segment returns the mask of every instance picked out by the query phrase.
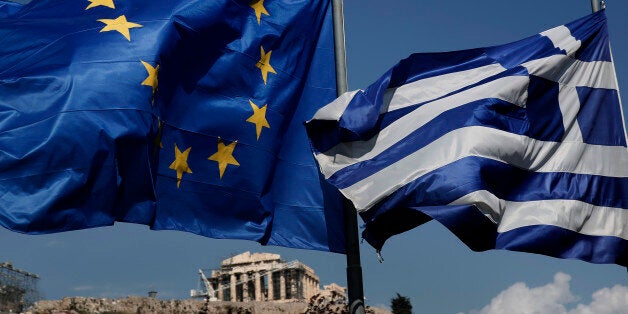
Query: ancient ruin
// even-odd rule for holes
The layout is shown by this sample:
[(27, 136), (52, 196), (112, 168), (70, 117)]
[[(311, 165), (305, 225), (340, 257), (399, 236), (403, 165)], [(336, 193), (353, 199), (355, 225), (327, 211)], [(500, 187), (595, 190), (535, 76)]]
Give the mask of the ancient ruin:
[[(155, 290), (151, 290), (148, 297), (131, 296), (115, 299), (84, 297), (70, 297), (57, 300), (39, 301), (24, 313), (26, 314), (47, 313), (107, 313), (134, 314), (207, 313), (227, 314), (242, 313), (282, 313), (287, 314), (332, 313), (348, 313), (346, 301), (346, 289), (334, 283), (329, 284), (320, 289), (320, 280), (312, 268), (296, 260), (288, 262), (284, 261), (277, 254), (245, 252), (222, 261), (218, 269), (210, 270), (199, 270), (200, 288), (191, 291), (191, 296), (204, 298), (202, 299), (170, 300), (159, 300)], [(390, 314), (388, 310), (366, 306), (366, 314)]]
[(191, 295), (198, 297), (203, 296), (213, 301), (230, 301), (234, 302), (306, 300), (315, 295), (324, 294), (331, 296), (344, 298), (346, 289), (336, 284), (327, 285), (321, 291), (319, 278), (312, 268), (298, 261), (284, 262), (278, 254), (245, 252), (222, 261), (219, 269), (211, 270), (211, 275), (208, 279), (202, 270), (198, 270), (205, 289), (193, 290)]

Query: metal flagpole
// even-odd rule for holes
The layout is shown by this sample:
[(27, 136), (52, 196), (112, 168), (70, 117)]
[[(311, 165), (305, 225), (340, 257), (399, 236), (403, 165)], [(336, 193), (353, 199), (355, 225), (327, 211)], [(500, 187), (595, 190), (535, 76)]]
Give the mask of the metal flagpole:
[[(348, 298), (349, 314), (365, 314), (362, 272), (360, 257), (357, 218), (357, 214), (353, 205), (349, 200), (345, 199), (344, 204), (344, 229), (346, 250)], [(337, 95), (339, 96), (348, 91), (347, 76), (346, 57), (343, 10), (343, 4), (342, 0), (332, 0), (335, 55), (336, 81)]]
[(348, 91), (347, 76), (346, 56), (344, 26), (343, 5), (342, 0), (332, 0), (333, 22), (334, 41), (335, 51), (336, 84), (337, 90), (337, 97)]
[(600, 0), (591, 0), (591, 2), (592, 12), (594, 13), (600, 10)]

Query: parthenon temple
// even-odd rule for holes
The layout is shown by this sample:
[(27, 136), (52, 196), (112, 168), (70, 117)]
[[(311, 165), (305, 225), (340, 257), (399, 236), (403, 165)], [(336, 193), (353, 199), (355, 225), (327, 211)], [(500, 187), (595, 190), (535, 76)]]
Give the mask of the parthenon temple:
[(246, 252), (221, 261), (220, 269), (211, 270), (211, 277), (207, 279), (211, 285), (211, 293), (216, 300), (237, 302), (256, 301), (279, 301), (308, 299), (317, 294), (344, 295), (346, 289), (335, 284), (327, 285), (322, 291), (319, 287), (319, 278), (315, 273), (313, 269), (298, 261), (284, 262), (278, 254)]

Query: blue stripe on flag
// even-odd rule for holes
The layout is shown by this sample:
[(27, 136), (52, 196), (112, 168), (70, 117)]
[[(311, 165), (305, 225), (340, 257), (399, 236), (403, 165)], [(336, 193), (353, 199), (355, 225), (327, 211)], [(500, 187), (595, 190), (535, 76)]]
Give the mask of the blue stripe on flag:
[(409, 106), (380, 114), (380, 120), (377, 125), (379, 129), (383, 129), (393, 123), (398, 119), (409, 113), (415, 109), (424, 105), (438, 100), (443, 99), (461, 92), (477, 87), (498, 79), (515, 76), (528, 76), (529, 74), (526, 68), (521, 66), (508, 69), (500, 73), (482, 80), (474, 84), (464, 86), (457, 90), (442, 96)]
[(554, 47), (553, 43), (546, 37), (538, 34), (512, 43), (486, 48), (486, 52), (489, 57), (496, 60), (504, 67), (508, 69), (520, 66), (523, 63), (561, 53), (560, 49)]
[[(386, 198), (376, 208), (360, 213), (366, 222), (373, 220), (381, 213), (391, 210), (390, 204), (403, 204), (403, 207), (414, 206), (434, 206), (448, 204), (467, 194), (481, 190), (491, 191), (496, 197), (505, 200), (519, 202), (543, 200), (579, 200), (597, 206), (628, 208), (628, 197), (623, 191), (628, 191), (628, 178), (619, 178), (569, 173), (541, 173), (528, 171), (497, 161), (480, 157), (471, 156), (459, 160), (443, 167), (438, 168), (405, 185)], [(597, 193), (590, 193), (593, 189)]]
[(558, 98), (559, 88), (558, 83), (553, 82), (530, 74), (530, 81), (528, 91), (527, 111), (529, 118), (528, 120), (530, 124), (528, 136), (537, 139), (547, 141), (562, 141), (564, 134), (564, 129), (562, 115), (559, 105)]
[(624, 134), (622, 116), (620, 108), (618, 92), (616, 90), (602, 89), (597, 89), (585, 87), (578, 87), (576, 88), (581, 105), (581, 108), (577, 118), (582, 134), (585, 143), (601, 145), (616, 146), (627, 146)]
[(389, 148), (374, 158), (348, 166), (338, 171), (328, 179), (331, 183), (339, 188), (344, 188), (350, 186), (387, 167), (426, 145), (446, 134), (461, 127), (468, 126), (483, 126), (496, 129), (504, 129), (517, 134), (525, 134), (527, 122), (525, 118), (525, 109), (499, 99), (489, 98), (469, 103), (443, 113)]
[(607, 28), (605, 11), (602, 10), (595, 14), (590, 15), (587, 17), (564, 25), (571, 31), (572, 36), (581, 41), (582, 46), (575, 54), (576, 59), (583, 61), (604, 61), (611, 62), (611, 55)]
[(398, 207), (393, 210), (381, 213), (376, 220), (369, 221), (368, 227), (362, 234), (363, 238), (376, 248), (381, 249), (387, 239), (392, 236), (411, 229), (433, 219), (438, 221), (453, 232), (468, 246), (475, 251), (483, 251), (494, 248), (497, 231), (496, 225), (479, 211), (472, 205), (456, 205), (454, 206), (432, 206), (410, 207)]
[(388, 88), (394, 88), (423, 79), (473, 69), (484, 66), (497, 63), (496, 60), (487, 57), (485, 49), (480, 48), (471, 50), (437, 53), (420, 53), (414, 54), (405, 59), (400, 61), (393, 69)]
[[(396, 208), (392, 211), (383, 214), (363, 232), (363, 237), (376, 248), (381, 249), (387, 239), (391, 236), (411, 229), (433, 218), (445, 226), (470, 248), (475, 251), (483, 251), (493, 249), (504, 249), (516, 251), (531, 252), (562, 258), (584, 259), (596, 263), (616, 263), (622, 265), (628, 264), (628, 241), (621, 238), (609, 236), (594, 236), (582, 234), (559, 227), (544, 225), (526, 226), (502, 233), (497, 233), (497, 226), (472, 205), (458, 205), (454, 206), (427, 206), (407, 208)], [(549, 242), (545, 239), (556, 239)]]
[[(363, 232), (363, 238), (379, 250), (387, 239), (391, 236), (411, 229), (433, 218), (445, 226), (470, 248), (475, 251), (483, 251), (493, 249), (503, 249), (526, 252), (532, 252), (560, 258), (569, 258), (586, 260), (596, 263), (616, 263), (620, 265), (628, 265), (628, 241), (619, 237), (586, 235), (559, 227), (544, 225), (526, 226), (502, 233), (497, 233), (497, 226), (472, 205), (457, 205), (453, 206), (427, 206), (407, 208), (396, 208), (392, 211), (383, 214)], [(549, 242), (545, 239), (555, 239)]]
[(388, 83), (389, 75), (385, 75), (364, 91), (357, 93), (348, 105), (343, 114), (338, 122), (338, 126), (340, 130), (338, 141), (346, 141), (365, 140), (375, 134), (375, 127), (380, 113), (382, 109), (383, 99), (386, 90), (384, 86)]
[[(384, 94), (387, 90), (396, 88), (415, 81), (477, 68), (483, 66), (504, 62), (502, 53), (506, 55), (521, 53), (515, 49), (508, 47), (502, 50), (499, 45), (493, 52), (494, 56), (488, 56), (487, 49), (474, 49), (447, 53), (415, 54), (403, 60), (363, 91), (357, 93), (348, 105), (338, 123), (341, 132), (337, 135), (341, 141), (365, 140), (373, 136), (382, 110)], [(451, 93), (459, 92), (498, 78), (515, 75), (527, 75), (527, 70), (519, 66), (512, 66), (505, 71), (493, 77), (465, 87)], [(529, 58), (537, 56), (533, 52), (525, 55)], [(324, 147), (330, 147), (330, 142)], [(547, 43), (546, 39), (540, 40)], [(318, 149), (322, 148), (317, 144)], [(538, 36), (537, 41), (541, 38)]]
[[(362, 140), (367, 140), (376, 135), (378, 130), (387, 126), (398, 118), (424, 104), (419, 103), (381, 115), (384, 93), (388, 90), (385, 85), (391, 78), (392, 73), (389, 71), (376, 82), (363, 91), (358, 91), (349, 103), (339, 121), (321, 120), (313, 120), (307, 123), (309, 128), (316, 129), (317, 133), (308, 134), (314, 150), (322, 153), (343, 142)], [(513, 76), (528, 76), (527, 68), (518, 66), (482, 80), (474, 84), (470, 84), (443, 96), (430, 100), (430, 102), (439, 99), (473, 88), (498, 79)], [(444, 72), (452, 69), (445, 69), (442, 74), (450, 74), (456, 72)], [(408, 58), (403, 61), (412, 60)], [(460, 70), (469, 70), (463, 68)], [(419, 77), (423, 79), (428, 77)]]
[[(536, 225), (518, 228), (498, 235), (495, 248), (527, 252), (532, 252), (540, 254), (562, 258), (568, 258), (586, 260), (595, 263), (615, 263), (621, 265), (628, 265), (628, 240), (617, 237), (607, 236), (593, 236), (584, 234), (554, 226), (544, 225)], [(547, 239), (552, 239), (552, 241), (547, 241)]]
[(326, 120), (313, 120), (308, 122), (307, 123), (307, 128), (315, 129), (321, 132), (316, 134), (309, 133), (308, 135), (312, 150), (316, 153), (321, 153), (328, 150), (340, 143), (341, 134), (340, 136), (342, 130), (338, 127), (338, 121)]

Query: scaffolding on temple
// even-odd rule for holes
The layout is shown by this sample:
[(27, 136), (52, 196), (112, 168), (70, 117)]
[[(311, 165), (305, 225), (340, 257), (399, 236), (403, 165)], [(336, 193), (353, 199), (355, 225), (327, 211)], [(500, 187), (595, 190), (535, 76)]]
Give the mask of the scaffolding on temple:
[(37, 285), (40, 276), (15, 268), (10, 262), (0, 263), (0, 313), (9, 312), (22, 312), (37, 301), (40, 297)]

